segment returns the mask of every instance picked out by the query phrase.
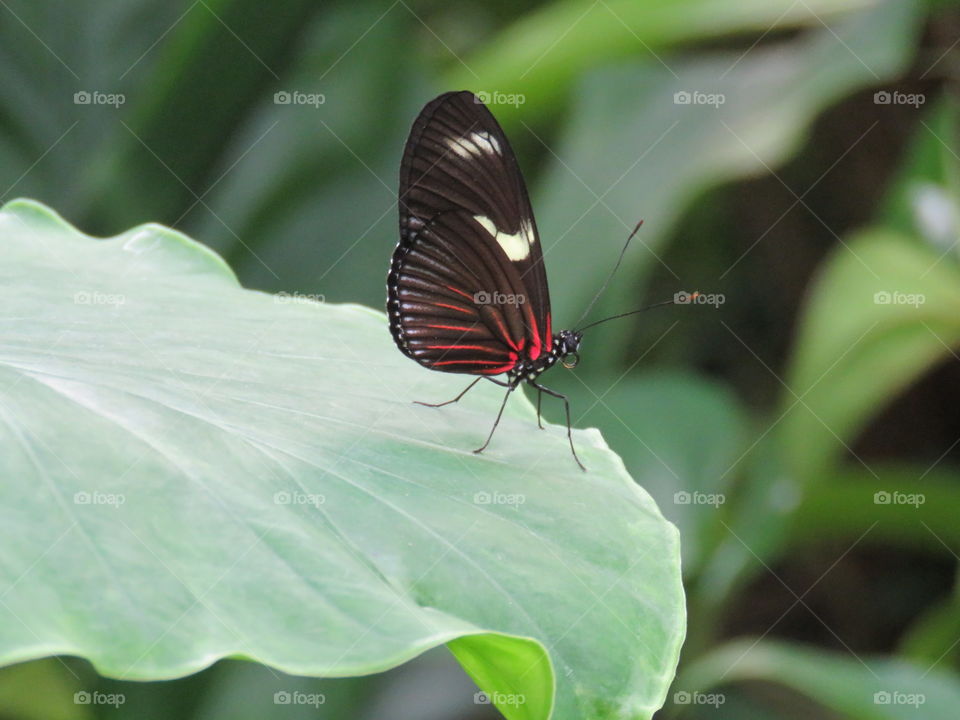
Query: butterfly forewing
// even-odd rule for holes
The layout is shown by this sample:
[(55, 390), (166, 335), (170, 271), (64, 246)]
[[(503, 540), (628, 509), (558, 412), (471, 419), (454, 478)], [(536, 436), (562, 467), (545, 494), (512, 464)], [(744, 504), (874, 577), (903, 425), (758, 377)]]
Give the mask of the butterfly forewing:
[(444, 94), (427, 105), (415, 122), (406, 145), (400, 176), (400, 241), (394, 254), (388, 282), (388, 308), (392, 333), (401, 351), (429, 368), (451, 372), (497, 374), (511, 370), (522, 359), (534, 360), (549, 349), (551, 339), (549, 299), (541, 249), (526, 189), (515, 158), (503, 131), (485, 106), (470, 91)]

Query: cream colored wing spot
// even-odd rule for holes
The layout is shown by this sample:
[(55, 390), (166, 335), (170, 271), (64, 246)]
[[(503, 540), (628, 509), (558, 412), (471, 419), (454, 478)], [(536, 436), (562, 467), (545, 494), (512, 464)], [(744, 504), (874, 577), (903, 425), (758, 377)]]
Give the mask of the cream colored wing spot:
[(533, 229), (528, 220), (524, 220), (518, 233), (510, 234), (498, 231), (495, 225), (488, 217), (481, 215), (475, 215), (474, 219), (489, 232), (511, 261), (523, 261), (529, 256), (531, 247), (535, 241)]
[(472, 155), (459, 138), (450, 137), (446, 137), (446, 143), (453, 152), (462, 158), (467, 159), (471, 159)]
[(472, 132), (469, 136), (460, 138), (447, 137), (445, 141), (449, 148), (456, 154), (466, 160), (476, 156), (487, 155), (499, 156), (503, 153), (497, 139), (484, 130), (480, 132)]
[(472, 133), (469, 137), (469, 141), (475, 146), (479, 148), (486, 153), (498, 156), (501, 155), (501, 149), (497, 139), (485, 131)]

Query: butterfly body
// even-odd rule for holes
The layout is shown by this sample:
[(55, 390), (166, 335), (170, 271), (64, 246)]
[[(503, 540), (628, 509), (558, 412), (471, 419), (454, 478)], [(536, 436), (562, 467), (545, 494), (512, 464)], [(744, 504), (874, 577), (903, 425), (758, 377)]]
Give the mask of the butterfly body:
[(516, 366), (507, 372), (508, 382), (515, 387), (524, 381), (531, 382), (535, 381), (539, 375), (559, 361), (570, 369), (577, 363), (568, 361), (568, 357), (577, 357), (581, 339), (581, 334), (568, 330), (555, 334), (549, 351), (534, 360), (525, 359), (518, 362)]

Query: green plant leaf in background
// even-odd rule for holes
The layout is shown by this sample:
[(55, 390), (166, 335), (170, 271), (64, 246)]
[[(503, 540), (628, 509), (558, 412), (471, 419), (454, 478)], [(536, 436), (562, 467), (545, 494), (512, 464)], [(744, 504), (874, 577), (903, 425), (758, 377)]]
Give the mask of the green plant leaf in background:
[[(204, 199), (213, 212), (200, 207), (188, 216), (186, 227), (222, 253), (246, 285), (262, 289), (321, 293), (329, 300), (381, 304), (388, 255), (396, 242), (397, 168), (410, 123), (432, 91), (415, 80), (423, 74), (422, 60), (408, 50), (407, 32), (416, 19), (399, 4), (377, 21), (383, 10), (372, 6), (344, 5), (333, 7), (307, 33), (306, 49), (278, 83), (280, 87), (324, 94), (324, 102), (316, 107), (274, 104), (272, 94), (264, 94), (232, 141), (216, 174), (223, 177)], [(391, 112), (370, 112), (377, 107), (392, 107)], [(339, 57), (357, 58), (355, 62), (337, 62)], [(382, 267), (381, 273), (370, 273), (371, 267)]]
[[(955, 243), (954, 208), (958, 206), (958, 160), (955, 153), (957, 109), (951, 98), (943, 98), (920, 121), (880, 213), (885, 226), (844, 240), (825, 261), (807, 297), (781, 407), (757, 431), (771, 431), (745, 464), (750, 469), (730, 525), (738, 535), (720, 543), (709, 564), (707, 581), (701, 584), (700, 600), (713, 603), (727, 596), (734, 582), (762, 569), (753, 554), (771, 564), (796, 547), (832, 539), (881, 543), (939, 554), (957, 541), (952, 509), (956, 506), (956, 475), (945, 466), (863, 464), (847, 452), (868, 420), (929, 368), (951, 355), (959, 330), (949, 318), (956, 313), (960, 276), (950, 244)], [(923, 506), (879, 505), (872, 500), (875, 492), (926, 496)], [(922, 305), (903, 305), (912, 292), (923, 298)]]
[[(915, 4), (884, 2), (791, 39), (738, 54), (713, 53), (677, 60), (666, 58), (669, 69), (657, 63), (633, 63), (591, 72), (582, 80), (572, 115), (539, 187), (537, 209), (553, 286), (564, 288), (555, 301), (555, 318), (576, 318), (610, 267), (596, 261), (599, 244), (625, 235), (633, 219), (643, 216), (645, 224), (625, 263), (626, 275), (645, 275), (654, 267), (665, 273), (658, 259), (677, 219), (695, 194), (734, 176), (768, 173), (796, 149), (806, 127), (823, 109), (854, 90), (894, 78), (908, 65), (922, 15)], [(706, 524), (687, 525), (677, 518), (691, 542), (685, 546), (685, 558), (709, 573), (700, 597), (707, 617), (746, 574), (760, 567), (752, 553), (774, 552), (800, 495), (785, 466), (779, 446), (750, 443), (703, 484), (702, 492), (717, 494), (740, 474), (752, 474), (756, 492), (749, 491), (728, 513), (706, 512), (703, 506), (690, 515)], [(587, 337), (588, 347), (603, 348), (603, 352), (587, 352), (576, 376), (561, 374), (555, 384), (570, 397), (574, 408), (588, 408), (600, 397), (605, 397), (622, 372), (623, 358), (636, 355), (635, 334), (627, 321), (597, 328)], [(642, 304), (636, 284), (620, 277), (591, 315), (599, 318)], [(721, 94), (725, 101), (717, 107), (674, 104), (674, 93), (694, 90)], [(659, 404), (636, 407), (624, 416), (642, 424), (644, 411), (654, 418), (668, 411), (661, 396)], [(696, 285), (701, 291), (726, 292), (729, 305), (743, 301), (742, 294), (726, 288), (722, 277), (710, 279), (711, 287)], [(612, 437), (626, 458), (648, 454), (637, 441), (622, 444)], [(770, 423), (757, 419), (751, 438), (761, 439)], [(708, 424), (703, 432), (711, 437), (724, 432)], [(677, 421), (689, 424), (696, 420), (677, 412)], [(590, 420), (610, 428), (609, 416)], [(717, 529), (724, 516), (732, 532)], [(692, 280), (676, 278), (679, 290)], [(658, 454), (664, 454), (663, 442), (655, 442)], [(704, 547), (710, 556), (696, 557)], [(610, 247), (611, 263), (617, 249)]]
[(6, 669), (0, 676), (0, 707), (11, 717), (21, 718), (25, 720), (85, 720), (88, 716), (84, 707), (73, 702), (73, 693), (79, 690), (62, 671), (56, 660), (45, 660), (17, 665)]
[(828, 258), (815, 282), (802, 317), (784, 395), (782, 429), (787, 462), (802, 482), (825, 480), (827, 469), (850, 444), (863, 424), (891, 398), (932, 365), (953, 352), (951, 348), (960, 344), (960, 270), (952, 263), (938, 262), (938, 254), (933, 248), (891, 231), (871, 230), (847, 241)]
[[(738, 582), (763, 568), (758, 558), (768, 563), (794, 544), (836, 535), (853, 541), (880, 519), (876, 535), (894, 543), (942, 550), (920, 520), (948, 534), (952, 523), (948, 506), (926, 505), (920, 518), (911, 506), (887, 509), (872, 502), (874, 492), (922, 492), (925, 481), (933, 498), (943, 492), (952, 500), (951, 477), (935, 482), (927, 466), (893, 471), (876, 468), (851, 452), (852, 445), (865, 423), (926, 370), (950, 355), (960, 340), (960, 273), (952, 263), (937, 262), (938, 252), (933, 246), (879, 227), (846, 239), (824, 262), (812, 284), (800, 321), (780, 406), (757, 430), (758, 443), (743, 463), (749, 470), (730, 524), (736, 535), (725, 538), (710, 561), (707, 601), (722, 599)], [(845, 485), (848, 475), (860, 478), (861, 482)]]
[[(794, 510), (795, 527), (791, 536), (792, 544), (799, 546), (835, 541), (851, 543), (861, 537), (864, 544), (915, 550), (951, 558), (955, 548), (960, 547), (960, 529), (956, 522), (956, 508), (960, 506), (960, 491), (955, 470), (948, 465), (874, 464), (869, 470), (856, 463), (845, 463), (832, 472), (829, 482), (812, 484), (806, 487), (801, 500)], [(892, 492), (899, 493), (904, 502), (889, 502)]]
[[(173, 222), (218, 176), (213, 175), (222, 159), (230, 137), (262, 97), (271, 97), (308, 18), (319, 10), (310, 0), (284, 0), (281, 9), (251, 0), (210, 0), (188, 4), (138, 0), (118, 4), (79, 0), (62, 8), (19, 0), (8, 0), (2, 7), (0, 77), (4, 91), (0, 108), (0, 172), (3, 193), (28, 193), (57, 204), (69, 217), (81, 217), (107, 227), (159, 216)], [(95, 92), (122, 96), (115, 104), (78, 103), (74, 94)], [(60, 182), (67, 175), (75, 181)]]
[(911, 720), (920, 717), (930, 720), (946, 720), (956, 717), (956, 709), (960, 704), (960, 683), (954, 675), (927, 663), (914, 663), (899, 659), (864, 657), (835, 653), (791, 643), (768, 640), (738, 640), (716, 648), (693, 663), (678, 677), (677, 688), (716, 688), (720, 685), (748, 681), (772, 682), (791, 688), (844, 717), (862, 720)]
[[(661, 272), (674, 272), (661, 265), (660, 254), (678, 217), (696, 193), (732, 177), (766, 174), (796, 150), (807, 125), (825, 108), (856, 89), (896, 77), (909, 62), (921, 15), (913, 3), (884, 2), (786, 42), (737, 54), (719, 53), (667, 61), (669, 65), (633, 62), (588, 73), (578, 89), (571, 118), (555, 148), (556, 155), (539, 186), (535, 205), (552, 286), (569, 290), (555, 300), (554, 317), (575, 319), (612, 266), (619, 244), (640, 217), (646, 223), (625, 259), (621, 277), (640, 277), (656, 266)], [(609, 349), (584, 367), (589, 371), (614, 370), (627, 351), (631, 335), (611, 324), (590, 335), (590, 341)], [(593, 314), (601, 318), (640, 305), (636, 284), (621, 280), (613, 284)], [(720, 105), (675, 104), (674, 93), (695, 91), (724, 97)], [(724, 276), (708, 279), (714, 286), (683, 287), (691, 278), (676, 278), (677, 289), (724, 292)], [(597, 261), (600, 247), (607, 247), (608, 264)], [(728, 291), (728, 303), (737, 303), (735, 292)]]
[(381, 313), (356, 306), (329, 306), (241, 289), (220, 257), (176, 232), (146, 225), (101, 242), (81, 234), (40, 204), (19, 200), (0, 211), (0, 308), (0, 522), (7, 536), (0, 560), (0, 661), (6, 664), (56, 654), (85, 656), (103, 675), (128, 679), (165, 679), (192, 673), (225, 656), (249, 658), (293, 674), (333, 677), (381, 672), (445, 643), (508, 718), (557, 718), (648, 718), (661, 705), (675, 669), (685, 626), (677, 533), (594, 431), (577, 431), (574, 438), (591, 472), (583, 474), (572, 461), (561, 427), (537, 431), (533, 406), (519, 397), (511, 404), (492, 446), (480, 457), (469, 452), (486, 431), (500, 400), (499, 388), (478, 389), (457, 406), (435, 411), (409, 402), (454, 395), (462, 381), (424, 370), (395, 352)]
[(947, 667), (955, 666), (960, 656), (960, 649), (955, 639), (960, 636), (960, 598), (955, 591), (953, 595), (934, 605), (928, 610), (908, 629), (900, 643), (899, 653), (917, 662), (937, 663)]
[(960, 117), (960, 108), (952, 96), (946, 95), (934, 105), (921, 121), (907, 150), (904, 165), (892, 185), (882, 209), (883, 218), (889, 226), (907, 235), (923, 239), (943, 253), (943, 261), (956, 262), (958, 258), (957, 239), (960, 235), (960, 160), (957, 156), (958, 139), (956, 134)]
[(812, 0), (800, 4), (784, 0), (751, 0), (735, 3), (718, 0), (605, 0), (599, 3), (588, 0), (565, 0), (549, 4), (521, 18), (459, 65), (454, 65), (447, 79), (450, 87), (472, 87), (505, 93), (525, 93), (536, 96), (538, 103), (524, 111), (535, 114), (555, 105), (572, 86), (581, 68), (610, 62), (637, 52), (647, 55), (651, 63), (662, 61), (658, 55), (690, 41), (721, 37), (739, 32), (767, 32), (836, 21), (837, 16), (877, 4), (876, 0)]

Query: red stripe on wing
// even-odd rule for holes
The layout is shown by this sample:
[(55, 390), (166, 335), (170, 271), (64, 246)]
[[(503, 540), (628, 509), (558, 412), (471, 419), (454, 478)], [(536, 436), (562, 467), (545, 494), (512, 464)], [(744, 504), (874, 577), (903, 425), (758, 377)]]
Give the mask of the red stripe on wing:
[(528, 351), (528, 356), (530, 360), (536, 360), (540, 355), (543, 349), (543, 345), (532, 309), (528, 304), (524, 304), (524, 308), (526, 312), (528, 324), (533, 334), (533, 339), (530, 347)]
[(475, 302), (475, 298), (467, 293), (453, 286), (449, 285), (445, 285), (446, 288), (466, 298), (472, 302)]
[(455, 344), (453, 345), (431, 345), (425, 346), (425, 349), (457, 350), (475, 350), (500, 354), (502, 354), (502, 350), (495, 348), (475, 345)]
[(476, 326), (468, 327), (460, 326), (444, 325), (429, 324), (423, 326), (425, 327), (435, 329), (442, 329), (469, 332), (485, 332), (484, 328)]
[(492, 360), (480, 360), (476, 359), (468, 360), (447, 360), (431, 363), (431, 366), (465, 364), (476, 365), (488, 365), (493, 364), (497, 366), (495, 367), (477, 370), (478, 374), (495, 375), (507, 372), (516, 366), (518, 357), (517, 353), (511, 351), (509, 363), (496, 365), (498, 361)]
[(516, 363), (514, 362), (499, 367), (480, 371), (480, 374), (494, 375), (503, 373), (509, 371), (515, 367)]
[(434, 303), (432, 304), (438, 307), (442, 307), (458, 311), (467, 314), (473, 314), (473, 311), (465, 308), (444, 303)]
[(500, 361), (494, 360), (462, 359), (464, 360), (446, 360), (429, 363), (433, 366), (464, 364), (496, 364)]
[(520, 351), (520, 346), (514, 341), (507, 328), (504, 324), (502, 319), (498, 314), (493, 314), (492, 316), (499, 332), (500, 332), (500, 339), (506, 343), (514, 350), (518, 352)]

